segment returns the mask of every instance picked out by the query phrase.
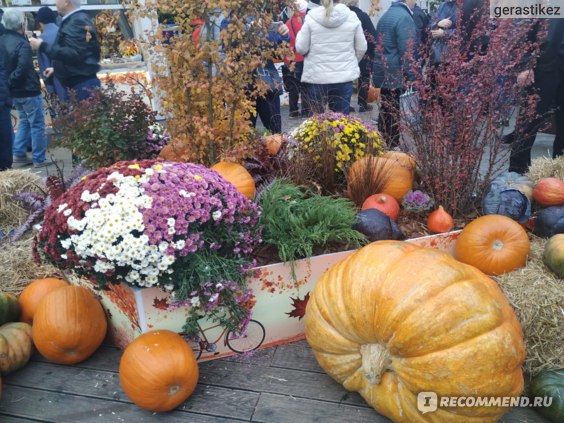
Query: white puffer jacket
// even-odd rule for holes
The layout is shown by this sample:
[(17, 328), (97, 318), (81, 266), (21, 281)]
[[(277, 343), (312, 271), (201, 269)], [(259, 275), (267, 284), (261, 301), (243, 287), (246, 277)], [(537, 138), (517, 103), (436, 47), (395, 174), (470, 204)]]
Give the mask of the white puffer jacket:
[(358, 63), (364, 55), (367, 49), (367, 44), (360, 21), (354, 12), (341, 3), (335, 5), (330, 16), (326, 18), (326, 10), (323, 6), (313, 9), (307, 14), (303, 25), (297, 36), (295, 45), (296, 51), (304, 56), (304, 68), (301, 81), (306, 83), (323, 84), (339, 83), (352, 81), (358, 78), (360, 74)]

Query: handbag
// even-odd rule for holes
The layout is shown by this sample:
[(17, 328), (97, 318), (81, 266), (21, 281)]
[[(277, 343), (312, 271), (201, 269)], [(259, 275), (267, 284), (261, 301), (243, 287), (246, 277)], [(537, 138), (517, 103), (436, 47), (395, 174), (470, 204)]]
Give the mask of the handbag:
[(420, 119), (419, 96), (416, 90), (410, 87), (404, 93), (400, 95), (400, 110), (401, 116), (407, 123), (412, 124), (417, 123)]

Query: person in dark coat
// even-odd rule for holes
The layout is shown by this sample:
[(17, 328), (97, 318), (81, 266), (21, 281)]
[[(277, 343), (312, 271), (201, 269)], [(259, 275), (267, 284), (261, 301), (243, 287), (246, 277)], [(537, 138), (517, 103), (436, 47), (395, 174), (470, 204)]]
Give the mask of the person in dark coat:
[(380, 100), (381, 104), (378, 122), (378, 128), (383, 135), (388, 147), (398, 147), (400, 139), (400, 96), (406, 87), (406, 82), (415, 81), (416, 77), (414, 58), (416, 47), (416, 28), (412, 16), (412, 10), (415, 4), (415, 0), (407, 0), (403, 1), (395, 1), (379, 20), (376, 28), (377, 36), (377, 44), (373, 74), (373, 86), (381, 88)]
[[(53, 74), (48, 78), (44, 76), (46, 70), (53, 67), (53, 63), (50, 57), (44, 52), (40, 52), (38, 55), (38, 60), (40, 72), (46, 88), (49, 95), (55, 95), (62, 100), (67, 100), (67, 95), (65, 89), (57, 78)], [(47, 6), (38, 9), (36, 20), (42, 25), (42, 31), (40, 39), (52, 45), (55, 42), (59, 29), (56, 21), (58, 14)]]
[(5, 62), (4, 56), (0, 54), (0, 171), (6, 170), (12, 168), (12, 155), (13, 131), (10, 113), (12, 104), (5, 65), (4, 60)]
[(5, 30), (5, 28), (3, 24), (2, 23), (2, 19), (4, 12), (1, 8), (0, 10), (0, 36), (4, 34)]
[(413, 19), (415, 23), (416, 29), (416, 37), (417, 43), (419, 47), (417, 51), (418, 52), (418, 56), (427, 57), (426, 51), (428, 40), (428, 28), (430, 20), (430, 16), (420, 7), (416, 4), (413, 10)]
[(556, 95), (556, 100), (557, 106), (555, 114), (556, 130), (556, 136), (553, 145), (553, 159), (564, 154), (564, 33), (562, 37), (559, 50), (559, 83)]
[[(13, 145), (13, 164), (20, 166), (29, 165), (33, 163), (35, 167), (42, 167), (53, 163), (46, 161), (45, 155), (47, 144), (47, 139), (45, 133), (45, 118), (39, 78), (33, 65), (31, 48), (24, 34), (24, 16), (22, 12), (14, 8), (5, 11), (3, 19), (6, 30), (5, 34), (0, 37), (0, 54), (4, 57), (11, 98), (19, 114), (19, 123)], [(32, 161), (27, 157), (26, 153), (28, 145), (32, 145)]]
[[(560, 83), (559, 60), (560, 62), (559, 52), (564, 32), (564, 19), (537, 19), (528, 35), (528, 40), (540, 43), (535, 67), (530, 66), (530, 62), (533, 58), (533, 54), (525, 55), (528, 61), (523, 64), (527, 67), (517, 75), (517, 84), (526, 89), (527, 98), (536, 93), (539, 97), (534, 111), (535, 115), (531, 120), (530, 116), (532, 112), (525, 104), (521, 105), (514, 131), (503, 138), (504, 143), (512, 144), (510, 159), (509, 171), (523, 174), (527, 171), (531, 163), (531, 151), (538, 131), (546, 121), (556, 103), (557, 94)], [(562, 147), (558, 143), (554, 148), (556, 155), (562, 152)]]
[(373, 108), (367, 101), (368, 93), (370, 85), (376, 45), (376, 30), (369, 15), (358, 7), (359, 1), (357, 0), (346, 0), (344, 3), (356, 14), (360, 21), (367, 43), (367, 50), (363, 58), (359, 63), (360, 72), (360, 76), (358, 80), (358, 100), (359, 112), (364, 112), (372, 110)]
[(57, 11), (63, 16), (58, 35), (52, 44), (40, 39), (30, 39), (30, 45), (41, 53), (45, 53), (53, 62), (53, 68), (48, 68), (43, 75), (48, 78), (54, 73), (65, 89), (74, 91), (78, 102), (90, 97), (92, 90), (100, 88), (101, 84), (97, 76), (100, 66), (100, 48), (94, 23), (86, 13), (80, 9), (81, 0), (56, 0)]

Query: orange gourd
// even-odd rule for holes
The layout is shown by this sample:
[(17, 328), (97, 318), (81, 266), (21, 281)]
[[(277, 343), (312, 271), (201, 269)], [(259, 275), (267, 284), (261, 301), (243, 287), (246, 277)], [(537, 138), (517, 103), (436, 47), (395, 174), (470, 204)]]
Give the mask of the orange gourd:
[(381, 211), (387, 215), (396, 222), (399, 215), (400, 209), (399, 203), (391, 196), (387, 194), (382, 193), (372, 195), (366, 199), (362, 205), (362, 210), (373, 208)]
[(551, 178), (542, 178), (535, 186), (533, 192), (533, 197), (536, 202), (543, 206), (558, 206), (564, 204), (564, 181), (557, 178)]
[(83, 287), (73, 286), (68, 286), (56, 290), (48, 294), (40, 303), (35, 313), (32, 329), (32, 335), (35, 346), (42, 355), (49, 360), (61, 364), (73, 364), (84, 360), (94, 353), (103, 341), (106, 334), (107, 326), (106, 318), (103, 308), (92, 292)]
[(521, 366), (525, 355), (522, 331), (514, 313), (497, 284), (477, 269), (459, 262), (445, 252), (399, 241), (379, 241), (362, 248), (325, 272), (312, 290), (305, 314), (305, 336), (320, 366), (333, 378), (348, 390), (357, 392), (380, 413), (397, 423), (431, 422), (452, 423), (496, 422), (508, 409), (501, 407), (456, 407), (440, 408), (424, 417), (416, 406), (419, 392), (432, 391), (441, 396), (490, 396), (499, 397), (520, 395), (524, 386)]
[(167, 144), (159, 153), (159, 157), (167, 161), (180, 162), (186, 162), (190, 161), (191, 153), (186, 144), (180, 141), (172, 141)]
[(453, 218), (449, 213), (444, 210), (443, 206), (439, 206), (438, 209), (429, 214), (427, 221), (427, 228), (434, 233), (442, 233), (447, 232), (453, 229), (454, 225)]
[(232, 184), (246, 197), (250, 200), (254, 197), (256, 190), (255, 184), (252, 176), (242, 165), (231, 162), (220, 162), (211, 167), (211, 169), (216, 171), (226, 180)]
[(23, 290), (18, 298), (21, 310), (20, 317), (20, 321), (32, 324), (37, 307), (42, 299), (48, 294), (53, 291), (63, 287), (68, 286), (68, 282), (61, 279), (53, 278), (47, 278), (34, 281)]
[(458, 260), (476, 267), (485, 273), (491, 275), (498, 275), (506, 273), (524, 266), (530, 251), (530, 243), (527, 234), (521, 225), (508, 217), (500, 215), (487, 215), (478, 218), (469, 223), (462, 231), (457, 239), (455, 246), (455, 253)]
[(172, 410), (186, 400), (195, 389), (199, 375), (198, 366), (193, 352), (184, 339), (174, 332), (167, 330), (160, 330), (146, 333), (138, 337), (128, 345), (122, 356), (119, 368), (120, 382), (124, 391), (133, 402), (143, 409), (160, 412)]

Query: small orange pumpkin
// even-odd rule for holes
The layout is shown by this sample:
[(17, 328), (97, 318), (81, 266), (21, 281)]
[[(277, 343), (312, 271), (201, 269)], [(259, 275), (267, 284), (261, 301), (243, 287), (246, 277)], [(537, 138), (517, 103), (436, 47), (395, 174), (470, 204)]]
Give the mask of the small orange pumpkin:
[(18, 298), (21, 310), (20, 317), (20, 321), (32, 324), (33, 322), (34, 315), (39, 304), (44, 297), (53, 291), (63, 287), (68, 286), (68, 282), (61, 279), (53, 278), (46, 278), (33, 281), (23, 290)]
[(399, 203), (391, 196), (385, 193), (379, 193), (370, 196), (366, 199), (362, 205), (362, 210), (373, 208), (381, 211), (387, 215), (396, 222), (399, 215), (400, 209)]
[(184, 162), (190, 161), (191, 154), (189, 150), (185, 144), (179, 141), (171, 141), (159, 152), (159, 157), (167, 161)]
[(427, 221), (427, 227), (434, 233), (442, 233), (447, 232), (453, 229), (454, 225), (453, 218), (449, 213), (444, 210), (443, 206), (439, 206), (438, 209), (429, 214)]
[(533, 197), (536, 202), (543, 206), (558, 206), (564, 204), (564, 181), (557, 178), (549, 177), (551, 178), (542, 178), (535, 186), (533, 192)]
[(120, 382), (124, 391), (133, 402), (140, 407), (147, 410), (161, 412), (169, 411), (175, 408), (183, 402), (194, 392), (199, 376), (199, 370), (193, 352), (184, 339), (174, 332), (166, 330), (148, 332), (138, 337), (128, 345), (122, 356), (119, 368)]
[(73, 364), (84, 360), (94, 353), (105, 338), (107, 327), (106, 317), (103, 308), (92, 292), (83, 287), (73, 286), (67, 286), (56, 290), (48, 294), (40, 303), (35, 313), (32, 329), (32, 336), (35, 346), (44, 357), (51, 361), (61, 364)]
[(530, 251), (530, 243), (527, 234), (520, 224), (505, 216), (492, 214), (479, 217), (468, 224), (462, 231), (457, 239), (455, 246), (456, 258), (460, 261), (474, 266), (483, 272), (490, 275), (498, 275), (506, 273), (524, 266)]
[(368, 103), (372, 103), (378, 101), (380, 97), (381, 91), (381, 89), (370, 84), (368, 91), (367, 97), (367, 101)]
[(267, 151), (269, 155), (273, 156), (277, 155), (281, 148), (282, 144), (284, 140), (284, 136), (281, 134), (273, 134), (264, 137), (264, 144)]
[(216, 171), (226, 180), (232, 184), (246, 197), (250, 200), (254, 197), (256, 190), (255, 184), (252, 176), (242, 165), (231, 162), (219, 162), (210, 168)]

